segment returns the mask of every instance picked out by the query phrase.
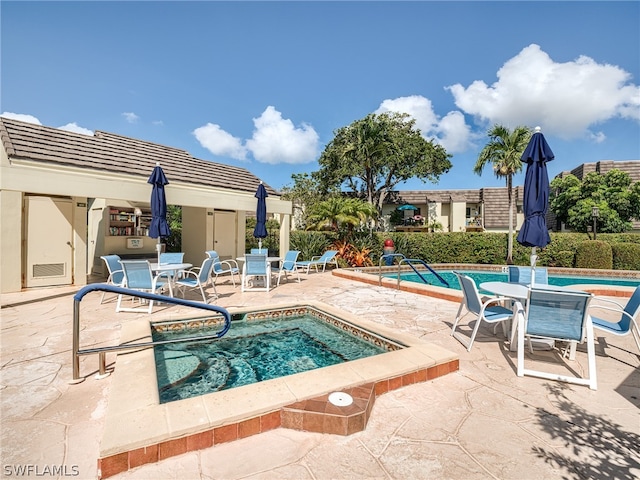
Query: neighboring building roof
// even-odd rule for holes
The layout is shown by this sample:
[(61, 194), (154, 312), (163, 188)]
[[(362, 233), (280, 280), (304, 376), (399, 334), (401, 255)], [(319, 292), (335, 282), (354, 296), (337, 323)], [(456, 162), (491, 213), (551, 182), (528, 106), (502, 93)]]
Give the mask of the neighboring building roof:
[[(183, 150), (97, 130), (93, 136), (70, 132), (50, 127), (0, 117), (0, 137), (9, 158), (19, 159), (134, 175), (148, 177), (158, 161), (170, 180), (226, 189), (254, 192), (261, 180), (246, 169), (195, 158)], [(281, 194), (265, 183), (265, 187), (270, 195), (278, 196)]]
[(630, 178), (634, 182), (640, 181), (640, 160), (617, 161), (611, 160), (603, 160), (598, 162), (584, 163), (570, 171), (562, 171), (557, 177), (563, 178), (570, 174), (574, 175), (581, 180), (589, 173), (596, 172), (604, 175), (611, 170), (616, 169), (621, 170), (629, 174)]

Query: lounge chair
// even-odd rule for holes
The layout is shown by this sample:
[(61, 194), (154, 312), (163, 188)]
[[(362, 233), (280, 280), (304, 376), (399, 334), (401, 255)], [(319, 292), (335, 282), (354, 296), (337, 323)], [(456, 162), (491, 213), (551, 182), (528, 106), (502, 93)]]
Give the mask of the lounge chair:
[[(270, 291), (271, 273), (271, 266), (267, 259), (267, 254), (261, 254), (257, 255), (251, 254), (246, 254), (242, 272), (241, 292), (248, 289)], [(258, 286), (259, 282), (263, 282), (263, 286)]]
[[(609, 333), (620, 336), (632, 335), (639, 350), (640, 350), (640, 330), (636, 321), (640, 308), (640, 287), (638, 285), (624, 307), (615, 301), (599, 297), (595, 297), (590, 307), (590, 311), (597, 310), (607, 310), (620, 314), (620, 318), (617, 322), (613, 322), (591, 315), (594, 328)], [(614, 305), (613, 307), (599, 304), (601, 302)]]
[(328, 250), (321, 256), (315, 256), (310, 259), (312, 260), (304, 261), (296, 261), (296, 267), (305, 270), (305, 273), (309, 273), (311, 267), (315, 268), (316, 272), (319, 272), (319, 266), (322, 266), (322, 271), (324, 272), (326, 268), (327, 263), (334, 263), (337, 269), (338, 268), (338, 264), (336, 256), (338, 252), (335, 250)]
[[(511, 301), (510, 297), (493, 297), (487, 300), (483, 301), (480, 296), (474, 280), (470, 277), (458, 272), (454, 272), (459, 281), (463, 295), (463, 297), (451, 330), (451, 335), (459, 341), (470, 351), (480, 326), (481, 322), (493, 323), (497, 327), (498, 323), (502, 324), (505, 335), (509, 332), (510, 325), (505, 325), (505, 322), (512, 322), (514, 314), (513, 310), (508, 309), (499, 304), (506, 301)], [(476, 322), (469, 339), (460, 332), (455, 332), (460, 320), (467, 313), (473, 313), (476, 317)], [(463, 314), (464, 308), (468, 311)]]
[[(516, 302), (518, 343), (517, 350), (517, 376), (523, 376), (527, 375), (552, 380), (556, 380), (589, 386), (593, 391), (597, 389), (596, 362), (593, 327), (591, 318), (588, 314), (588, 308), (593, 295), (587, 292), (562, 290), (553, 290), (548, 287), (539, 289), (533, 286), (529, 291), (526, 310), (520, 302)], [(588, 360), (588, 376), (580, 377), (530, 369), (525, 368), (525, 340), (529, 339), (529, 352), (533, 354), (531, 338), (545, 340), (569, 342), (570, 344), (581, 343), (586, 340)], [(548, 363), (548, 358), (545, 358), (541, 365)]]
[(300, 277), (298, 269), (296, 263), (297, 258), (300, 253), (299, 251), (288, 251), (285, 256), (285, 257), (277, 268), (272, 268), (272, 273), (278, 273), (277, 285), (279, 285), (283, 273), (288, 282), (288, 273), (293, 273), (295, 272), (298, 278), (298, 282), (300, 282)]
[[(123, 268), (125, 280), (125, 287), (129, 289), (149, 292), (155, 294), (168, 289), (170, 296), (173, 296), (172, 285), (171, 281), (168, 276), (167, 272), (162, 272), (156, 276), (153, 275), (150, 263), (146, 260), (121, 260), (120, 262)], [(122, 307), (122, 294), (120, 294), (117, 301), (116, 312), (127, 311), (140, 312), (141, 308), (136, 308)], [(153, 300), (150, 300), (146, 313), (152, 313), (153, 305)]]
[[(119, 287), (123, 287), (125, 284), (124, 272), (120, 263), (121, 257), (114, 254), (112, 255), (101, 256), (100, 258), (104, 260), (109, 274), (106, 282), (107, 284)], [(100, 303), (101, 305), (103, 303), (106, 292), (103, 292)]]
[[(204, 288), (211, 280), (211, 273), (214, 259), (210, 257), (204, 260), (201, 267), (197, 267), (187, 270), (183, 270), (178, 274), (178, 279), (174, 281), (177, 288), (182, 291), (183, 298), (187, 288), (192, 289), (198, 288), (201, 292), (204, 303), (208, 303), (204, 289)], [(215, 283), (211, 282), (213, 286), (215, 297), (216, 299), (218, 297)]]
[[(531, 283), (532, 271), (532, 267), (528, 266), (509, 266), (509, 282), (530, 285)], [(548, 284), (548, 273), (546, 267), (535, 267), (535, 275), (534, 284)]]
[[(212, 277), (212, 282), (215, 286), (215, 280), (217, 280), (218, 276), (230, 274), (234, 288), (236, 284), (235, 281), (235, 276), (236, 274), (240, 275), (240, 269), (237, 262), (234, 260), (221, 260), (218, 254), (214, 249), (210, 251), (206, 251), (207, 255), (214, 260), (212, 266), (211, 273)], [(213, 279), (214, 274), (216, 279)]]

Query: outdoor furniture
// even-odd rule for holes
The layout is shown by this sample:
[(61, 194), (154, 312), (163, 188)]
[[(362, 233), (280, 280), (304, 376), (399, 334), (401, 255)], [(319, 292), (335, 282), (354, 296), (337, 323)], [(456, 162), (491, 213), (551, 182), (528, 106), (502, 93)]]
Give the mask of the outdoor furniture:
[[(620, 336), (632, 335), (639, 350), (640, 350), (640, 331), (636, 319), (640, 310), (640, 285), (635, 290), (624, 308), (618, 303), (612, 300), (596, 297), (590, 306), (590, 310), (606, 310), (615, 312), (621, 314), (620, 319), (616, 322), (611, 322), (595, 316), (591, 315), (593, 327), (605, 332)], [(614, 307), (600, 305), (595, 302), (603, 302), (614, 305)]]
[(295, 272), (298, 278), (298, 282), (300, 282), (300, 277), (298, 269), (296, 265), (296, 260), (301, 251), (288, 251), (285, 256), (285, 257), (280, 263), (278, 267), (272, 269), (272, 272), (278, 274), (277, 285), (279, 285), (283, 273), (288, 282), (288, 273), (292, 273)]
[(163, 253), (160, 253), (159, 261), (160, 265), (170, 264), (174, 264), (183, 263), (184, 252), (167, 252)]
[(244, 258), (242, 273), (241, 291), (243, 292), (248, 289), (266, 291), (270, 291), (271, 270), (271, 266), (265, 254), (247, 254)]
[[(129, 289), (142, 291), (156, 294), (168, 288), (171, 297), (173, 295), (171, 281), (169, 280), (167, 272), (162, 272), (155, 276), (153, 275), (151, 265), (147, 260), (120, 260), (123, 269), (125, 280), (125, 287)], [(117, 301), (116, 312), (126, 311), (135, 312), (144, 311), (139, 308), (134, 308), (122, 307), (122, 294), (120, 294)], [(153, 300), (150, 300), (146, 313), (152, 313), (153, 305)]]
[(305, 273), (309, 273), (311, 267), (314, 266), (317, 273), (319, 271), (318, 267), (322, 265), (322, 270), (324, 273), (327, 263), (334, 263), (337, 269), (338, 265), (336, 256), (338, 252), (335, 250), (328, 250), (321, 256), (315, 256), (310, 259), (312, 260), (304, 261), (296, 261), (296, 267), (305, 270)]
[[(234, 288), (235, 286), (235, 275), (240, 274), (240, 270), (238, 264), (235, 260), (221, 260), (218, 254), (214, 249), (210, 251), (206, 251), (206, 253), (209, 257), (213, 259), (211, 275), (215, 275), (216, 280), (218, 276), (223, 275), (230, 274)], [(215, 284), (215, 280), (211, 282)]]
[(251, 254), (263, 254), (268, 255), (268, 249), (266, 248), (252, 248), (250, 251)]
[[(588, 308), (593, 295), (586, 292), (531, 287), (529, 291), (526, 309), (520, 302), (516, 302), (518, 330), (517, 357), (517, 375), (522, 376), (526, 375), (553, 380), (557, 380), (589, 386), (593, 390), (597, 389), (594, 336), (591, 318), (588, 314)], [(525, 368), (524, 362), (526, 338), (581, 343), (586, 340), (588, 360), (588, 374), (585, 378)], [(529, 342), (529, 352), (534, 353), (530, 342)], [(549, 361), (546, 357), (545, 363)]]
[[(505, 334), (507, 334), (508, 330), (503, 323), (513, 319), (514, 313), (513, 311), (502, 306), (499, 303), (512, 300), (508, 297), (494, 297), (487, 300), (483, 301), (480, 296), (474, 280), (470, 277), (458, 272), (454, 272), (460, 283), (463, 296), (460, 306), (452, 327), (451, 335), (459, 341), (470, 351), (482, 321), (496, 324), (501, 323)], [(473, 313), (476, 317), (476, 322), (469, 339), (460, 332), (455, 332), (460, 320), (467, 313)], [(468, 310), (463, 316), (463, 309)]]
[[(525, 284), (527, 285), (531, 284), (532, 271), (532, 267), (522, 266), (509, 266), (509, 282)], [(534, 284), (548, 284), (548, 275), (547, 268), (543, 267), (536, 267), (535, 270)]]
[[(109, 274), (106, 283), (113, 286), (122, 287), (124, 286), (124, 273), (122, 269), (122, 265), (120, 263), (120, 256), (114, 254), (112, 255), (101, 256), (100, 258), (104, 260)], [(100, 303), (101, 304), (103, 303), (106, 292), (103, 292)]]
[(216, 299), (218, 296), (215, 284), (211, 279), (211, 274), (214, 258), (208, 257), (202, 263), (201, 267), (194, 267), (188, 270), (184, 270), (180, 271), (178, 277), (175, 281), (176, 288), (178, 288), (182, 293), (183, 299), (187, 288), (192, 289), (198, 288), (201, 292), (204, 303), (208, 303), (204, 289), (205, 286), (211, 281)]

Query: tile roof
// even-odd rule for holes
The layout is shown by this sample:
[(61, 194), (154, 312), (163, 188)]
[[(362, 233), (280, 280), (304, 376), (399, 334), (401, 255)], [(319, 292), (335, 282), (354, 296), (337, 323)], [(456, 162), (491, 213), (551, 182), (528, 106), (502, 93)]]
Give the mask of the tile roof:
[[(70, 132), (50, 127), (0, 117), (0, 138), (9, 158), (21, 159), (68, 166), (148, 177), (154, 166), (159, 162), (170, 181), (182, 182), (238, 191), (254, 192), (261, 180), (246, 169), (195, 158), (185, 150), (166, 146), (102, 131), (95, 131), (93, 136)], [(270, 195), (281, 195), (277, 191), (265, 183), (265, 187)]]

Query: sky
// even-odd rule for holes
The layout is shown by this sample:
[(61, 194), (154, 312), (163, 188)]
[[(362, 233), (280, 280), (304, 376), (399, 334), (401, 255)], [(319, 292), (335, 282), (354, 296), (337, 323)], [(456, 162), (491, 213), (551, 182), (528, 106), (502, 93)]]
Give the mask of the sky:
[[(487, 166), (480, 176), (472, 171), (492, 125), (540, 127), (556, 158), (547, 165), (550, 177), (586, 162), (640, 159), (640, 2), (636, 1), (470, 1), (281, 1), (182, 1), (1, 1), (0, 115), (89, 135), (99, 130), (182, 149), (197, 158), (245, 168), (276, 189), (293, 185), (291, 175), (319, 170), (317, 159), (336, 131), (372, 113), (395, 111), (411, 114), (425, 139), (441, 144), (451, 156), (452, 168), (435, 183), (412, 180), (397, 186), (397, 190), (453, 190), (505, 186)], [(514, 185), (523, 185), (524, 171), (514, 177)]]

